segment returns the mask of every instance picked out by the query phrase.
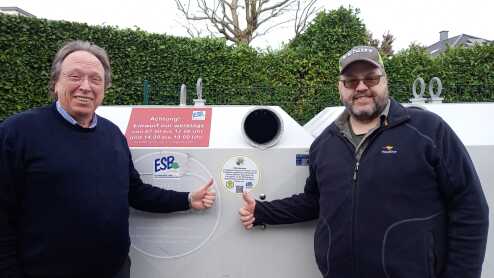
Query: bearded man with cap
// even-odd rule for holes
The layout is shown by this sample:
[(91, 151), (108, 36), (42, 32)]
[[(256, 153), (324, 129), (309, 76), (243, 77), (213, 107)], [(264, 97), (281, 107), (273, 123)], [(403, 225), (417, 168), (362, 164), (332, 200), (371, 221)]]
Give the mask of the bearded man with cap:
[(314, 243), (316, 261), (323, 277), (338, 278), (360, 277), (385, 278), (415, 278), (419, 277), (480, 278), (486, 248), (488, 225), (488, 206), (477, 174), (465, 147), (450, 127), (436, 114), (417, 108), (406, 108), (388, 96), (388, 81), (382, 60), (376, 48), (367, 46), (356, 46), (340, 58), (340, 77), (338, 85), (341, 100), (346, 109), (340, 116), (315, 139), (309, 150), (309, 174), (303, 192), (284, 199), (267, 202), (256, 201), (248, 194), (244, 193), (244, 206), (239, 210), (241, 222), (247, 230), (259, 224), (286, 224), (318, 219)]

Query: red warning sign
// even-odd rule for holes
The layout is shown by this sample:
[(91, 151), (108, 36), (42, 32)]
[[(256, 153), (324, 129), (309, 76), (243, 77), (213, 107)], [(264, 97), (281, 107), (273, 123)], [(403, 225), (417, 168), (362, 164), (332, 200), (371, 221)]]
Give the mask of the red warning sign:
[(130, 147), (208, 147), (209, 145), (212, 110), (211, 108), (204, 108), (195, 107), (191, 108), (133, 108), (131, 114), (125, 135)]

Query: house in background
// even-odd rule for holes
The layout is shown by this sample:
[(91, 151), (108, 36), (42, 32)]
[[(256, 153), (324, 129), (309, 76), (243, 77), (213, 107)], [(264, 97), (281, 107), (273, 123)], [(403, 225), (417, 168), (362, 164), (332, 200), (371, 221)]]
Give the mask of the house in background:
[(467, 47), (471, 47), (476, 44), (488, 43), (493, 42), (486, 39), (476, 37), (464, 34), (449, 38), (448, 35), (448, 31), (440, 31), (440, 40), (437, 42), (427, 47), (427, 51), (433, 56), (437, 56), (442, 53), (446, 50), (448, 45), (451, 47), (461, 47), (459, 46)]
[(13, 15), (25, 16), (30, 17), (35, 17), (34, 15), (20, 8), (16, 7), (0, 7), (0, 13), (8, 14)]

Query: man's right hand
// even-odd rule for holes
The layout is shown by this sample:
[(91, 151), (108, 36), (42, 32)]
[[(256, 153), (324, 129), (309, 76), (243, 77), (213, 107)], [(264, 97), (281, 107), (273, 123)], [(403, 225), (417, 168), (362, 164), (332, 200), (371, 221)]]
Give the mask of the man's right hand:
[(255, 221), (254, 214), (256, 203), (256, 202), (249, 193), (245, 192), (243, 192), (243, 197), (244, 203), (243, 207), (239, 210), (240, 218), (241, 222), (245, 229), (250, 230), (248, 229), (252, 229), (254, 221)]

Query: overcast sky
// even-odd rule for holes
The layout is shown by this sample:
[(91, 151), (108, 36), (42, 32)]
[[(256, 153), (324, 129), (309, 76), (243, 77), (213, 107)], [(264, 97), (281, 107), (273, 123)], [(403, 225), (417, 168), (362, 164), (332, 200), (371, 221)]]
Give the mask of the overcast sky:
[[(351, 1), (343, 0), (319, 0), (326, 10), (350, 6), (360, 9), (360, 16), (367, 28), (373, 33), (375, 37), (381, 39), (382, 34), (388, 31), (396, 37), (394, 49), (399, 50), (407, 47), (412, 41), (427, 46), (439, 40), (439, 31), (448, 30), (450, 37), (462, 34), (466, 34), (494, 41), (494, 0), (471, 0), (467, 1), (449, 0), (416, 0), (412, 1), (388, 0), (355, 0)], [(175, 35), (187, 36), (184, 26), (184, 20), (177, 11), (174, 0), (143, 0), (135, 1), (101, 0), (68, 1), (56, 0), (0, 0), (0, 7), (11, 6), (16, 6), (40, 18), (85, 22), (92, 25), (98, 25), (102, 24), (116, 26), (123, 28), (137, 26), (145, 31)], [(266, 35), (255, 39), (251, 45), (261, 48), (270, 47), (277, 50), (282, 42), (286, 42), (294, 36), (292, 24), (283, 27), (279, 27)]]

